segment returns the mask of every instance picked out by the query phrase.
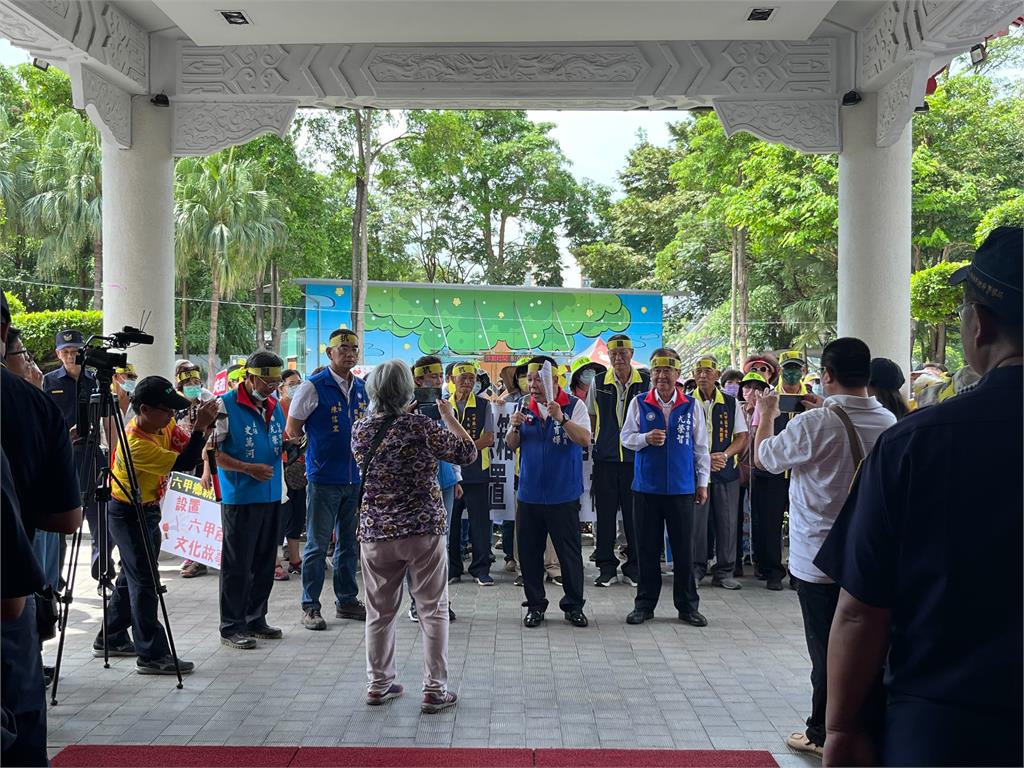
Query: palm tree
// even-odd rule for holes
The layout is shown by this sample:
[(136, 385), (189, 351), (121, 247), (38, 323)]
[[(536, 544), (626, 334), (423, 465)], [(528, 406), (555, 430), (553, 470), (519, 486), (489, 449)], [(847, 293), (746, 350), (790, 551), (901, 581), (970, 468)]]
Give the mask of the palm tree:
[(33, 184), (34, 166), (37, 149), (33, 134), (27, 129), (9, 126), (4, 115), (0, 111), (0, 212), (0, 236), (14, 245), (12, 251), (16, 254), (24, 251), (24, 240), (32, 233), (24, 215), (25, 202), (33, 195)]
[(230, 298), (238, 288), (250, 285), (254, 274), (263, 274), (269, 254), (284, 241), (285, 227), (278, 213), (278, 204), (264, 189), (264, 173), (251, 158), (235, 162), (233, 149), (203, 158), (184, 158), (177, 163), (175, 171), (176, 259), (179, 269), (193, 259), (200, 259), (210, 271), (212, 284), (208, 357), (208, 379), (212, 385), (216, 365), (219, 303), (222, 298)]
[(24, 204), (25, 218), (41, 237), (38, 266), (42, 271), (52, 273), (63, 267), (78, 267), (81, 279), (87, 279), (87, 267), (81, 258), (91, 252), (93, 264), (93, 308), (102, 309), (103, 254), (102, 228), (101, 143), (98, 132), (92, 124), (77, 112), (67, 112), (58, 116), (47, 132), (38, 149), (33, 178), (35, 192)]

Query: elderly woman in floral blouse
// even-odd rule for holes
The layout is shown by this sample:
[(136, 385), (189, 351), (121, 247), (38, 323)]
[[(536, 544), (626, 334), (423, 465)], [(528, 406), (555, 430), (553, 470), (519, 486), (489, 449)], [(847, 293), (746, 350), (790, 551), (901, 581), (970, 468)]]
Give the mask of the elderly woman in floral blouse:
[(414, 382), (412, 373), (406, 364), (396, 359), (376, 367), (366, 381), (372, 414), (353, 428), (352, 447), (357, 462), (363, 470), (364, 494), (360, 508), (357, 536), (361, 544), (361, 560), (366, 598), (366, 638), (368, 679), (367, 705), (378, 705), (401, 695), (404, 687), (395, 682), (395, 625), (401, 602), (403, 582), (408, 571), (423, 634), (425, 669), (421, 712), (439, 712), (456, 704), (456, 694), (447, 691), (448, 596), (447, 591), (448, 570), (446, 513), (437, 479), (438, 459), (461, 465), (473, 462), (478, 450), (445, 401), (437, 402), (444, 427), (425, 415), (408, 412), (413, 404)]

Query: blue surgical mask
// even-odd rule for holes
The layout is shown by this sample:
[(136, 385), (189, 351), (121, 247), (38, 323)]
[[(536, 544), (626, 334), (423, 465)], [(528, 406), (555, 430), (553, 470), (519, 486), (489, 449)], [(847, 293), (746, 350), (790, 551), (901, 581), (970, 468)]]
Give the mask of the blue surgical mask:
[(812, 386), (812, 391), (815, 395), (822, 396), (824, 395), (823, 385), (819, 382)]
[(129, 394), (133, 393), (136, 387), (137, 383), (137, 379), (127, 379), (121, 382), (120, 381), (120, 386), (123, 391)]
[(739, 390), (739, 384), (735, 382), (731, 382), (723, 386), (723, 391), (727, 394), (734, 397), (738, 396)]
[(596, 377), (596, 371), (592, 370), (584, 370), (580, 375), (580, 381), (583, 385), (590, 386), (594, 381)]
[(185, 385), (183, 388), (183, 394), (188, 398), (192, 400), (197, 400), (202, 394), (202, 385)]
[(478, 379), (474, 384), (473, 389), (473, 394), (475, 395), (479, 394), (479, 393), (481, 389), (481, 383)]
[(249, 393), (251, 398), (255, 403), (260, 404), (267, 400), (267, 396), (263, 395), (257, 391), (253, 388)]

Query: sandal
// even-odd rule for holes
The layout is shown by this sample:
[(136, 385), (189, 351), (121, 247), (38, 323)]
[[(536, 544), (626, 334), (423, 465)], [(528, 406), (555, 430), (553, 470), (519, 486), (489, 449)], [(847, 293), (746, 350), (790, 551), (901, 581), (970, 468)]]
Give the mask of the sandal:
[(276, 581), (285, 581), (290, 579), (289, 575), (282, 566), (279, 564), (275, 566), (274, 579)]
[(302, 560), (297, 560), (299, 561), (293, 562), (289, 561), (288, 572), (290, 573), (301, 574), (302, 564)]
[(814, 744), (807, 736), (805, 732), (793, 732), (786, 740), (787, 745), (792, 749), (801, 752), (813, 754), (819, 757), (823, 757), (823, 747)]

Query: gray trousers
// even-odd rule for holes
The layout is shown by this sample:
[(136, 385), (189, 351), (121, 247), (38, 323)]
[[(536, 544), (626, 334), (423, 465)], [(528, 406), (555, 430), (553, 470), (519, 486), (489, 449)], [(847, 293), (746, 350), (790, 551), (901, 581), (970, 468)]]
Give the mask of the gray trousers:
[(707, 551), (709, 518), (715, 529), (716, 562), (713, 574), (714, 578), (731, 578), (735, 567), (738, 520), (737, 511), (739, 500), (739, 479), (726, 483), (710, 482), (708, 489), (708, 502), (694, 506), (694, 519), (692, 535), (692, 545), (694, 578), (698, 581), (708, 573)]

